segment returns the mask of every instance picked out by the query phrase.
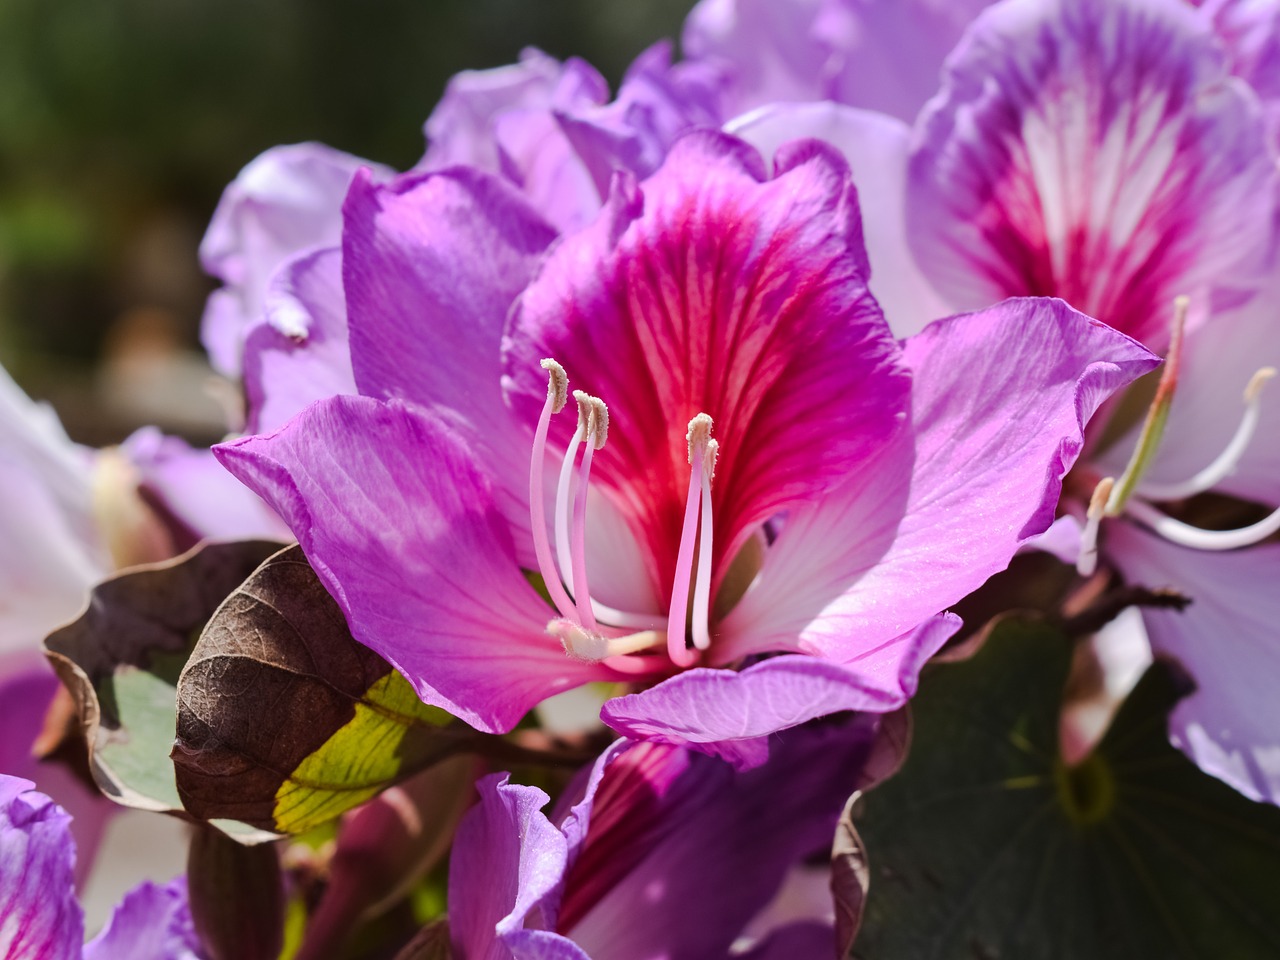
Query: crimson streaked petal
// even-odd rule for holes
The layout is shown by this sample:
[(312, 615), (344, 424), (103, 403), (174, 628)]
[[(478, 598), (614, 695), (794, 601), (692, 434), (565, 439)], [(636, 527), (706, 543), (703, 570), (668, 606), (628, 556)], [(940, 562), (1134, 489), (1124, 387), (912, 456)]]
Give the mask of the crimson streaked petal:
[(948, 62), (942, 92), (922, 119), (921, 143), (912, 157), (908, 198), (909, 235), (922, 268), (957, 308), (973, 309), (1007, 296), (1058, 295), (1079, 309), (1159, 349), (1166, 343), (1173, 298), (1183, 293), (1203, 302), (1212, 283), (1243, 285), (1259, 280), (1274, 233), (1274, 166), (1258, 101), (1242, 84), (1227, 77), (1217, 38), (1189, 4), (1130, 0), (1014, 0), (994, 6), (980, 16)]
[[(767, 180), (758, 154), (740, 140), (704, 131), (679, 140), (661, 170), (638, 187), (620, 176), (605, 212), (594, 225), (558, 244), (518, 303), (506, 349), (509, 394), (518, 415), (532, 423), (547, 391), (538, 358), (554, 357), (566, 367), (572, 385), (604, 400), (610, 411), (609, 443), (595, 456), (593, 478), (611, 497), (652, 560), (651, 578), (658, 596), (670, 595), (689, 473), (686, 425), (700, 411), (713, 417), (720, 453), (713, 487), (716, 558), (731, 555), (756, 525), (781, 510), (829, 490), (850, 467), (878, 451), (904, 424), (908, 386), (896, 346), (868, 290), (856, 198), (844, 161), (830, 148), (812, 141), (780, 151), (776, 178)], [(563, 448), (574, 425), (563, 416), (552, 425), (553, 442)]]
[(488, 732), (510, 730), (532, 706), (556, 692), (594, 680), (612, 678), (611, 670), (568, 659), (558, 641), (544, 633), (552, 612), (525, 579), (516, 560), (510, 530), (498, 509), (493, 485), (466, 442), (433, 417), (406, 403), (359, 397), (338, 397), (318, 402), (271, 436), (246, 438), (214, 448), (218, 457), (231, 472), (271, 504), (290, 526), (311, 563), (342, 608), (354, 636), (386, 658), (408, 678), (424, 701), (442, 708)]

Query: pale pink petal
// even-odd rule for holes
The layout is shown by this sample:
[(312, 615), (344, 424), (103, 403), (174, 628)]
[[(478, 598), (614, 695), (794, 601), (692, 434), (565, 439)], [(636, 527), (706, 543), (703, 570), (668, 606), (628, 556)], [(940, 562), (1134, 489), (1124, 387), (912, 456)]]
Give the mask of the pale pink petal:
[(1154, 654), (1179, 660), (1198, 688), (1176, 706), (1169, 720), (1170, 739), (1205, 771), (1219, 778), (1251, 798), (1280, 804), (1280, 717), (1274, 679), (1280, 675), (1280, 595), (1280, 545), (1266, 545), (1228, 553), (1199, 552), (1173, 545), (1128, 523), (1118, 522), (1106, 526), (1104, 546), (1107, 557), (1132, 581), (1153, 588), (1171, 588), (1191, 598), (1191, 605), (1183, 612), (1150, 609), (1142, 612)]

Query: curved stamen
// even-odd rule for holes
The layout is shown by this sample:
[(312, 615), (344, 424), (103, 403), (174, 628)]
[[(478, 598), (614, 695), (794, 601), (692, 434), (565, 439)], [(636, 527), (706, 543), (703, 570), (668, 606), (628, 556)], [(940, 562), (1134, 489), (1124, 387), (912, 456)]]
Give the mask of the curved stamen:
[(591, 603), (585, 556), (587, 495), (590, 472), (594, 451), (603, 447), (607, 437), (608, 417), (607, 408), (602, 401), (581, 391), (575, 391), (574, 396), (579, 405), (580, 427), (585, 421), (585, 442), (574, 504), (572, 536), (569, 540), (572, 576), (571, 587), (574, 593), (580, 623), (588, 630), (595, 630), (597, 626)]
[(712, 501), (710, 484), (713, 477), (718, 451), (718, 441), (713, 439), (706, 442), (703, 453), (704, 463), (700, 478), (701, 494), (701, 511), (697, 570), (694, 585), (692, 615), (692, 639), (695, 647), (703, 651), (710, 647), (709, 624), (709, 608), (713, 543)]
[(1115, 483), (1114, 477), (1105, 477), (1097, 484), (1091, 498), (1087, 513), (1086, 522), (1081, 534), (1081, 549), (1076, 564), (1078, 573), (1082, 576), (1089, 577), (1096, 571), (1098, 550), (1097, 542), (1100, 523), (1106, 512), (1106, 507)]
[(1164, 501), (1187, 498), (1211, 489), (1233, 472), (1249, 446), (1260, 418), (1262, 388), (1277, 372), (1275, 368), (1266, 367), (1257, 371), (1250, 380), (1244, 394), (1245, 411), (1234, 434), (1224, 450), (1212, 463), (1185, 481), (1165, 484), (1143, 482), (1138, 489), (1137, 494), (1149, 500)]
[(536, 427), (531, 461), (529, 487), (531, 528), (539, 570), (553, 604), (562, 616), (569, 616), (574, 606), (562, 584), (560, 575), (553, 560), (547, 532), (543, 486), (546, 443), (551, 415), (561, 412), (567, 401), (567, 376), (562, 366), (553, 359), (548, 358), (541, 361), (541, 367), (549, 373), (547, 398)]
[(697, 660), (698, 652), (687, 647), (685, 641), (688, 611), (688, 606), (703, 475), (705, 468), (705, 453), (712, 427), (712, 419), (706, 413), (700, 413), (689, 422), (687, 438), (689, 447), (690, 478), (668, 618), (667, 639), (668, 656), (677, 666), (688, 667)]
[(1211, 531), (1191, 526), (1168, 516), (1146, 503), (1135, 500), (1126, 505), (1126, 512), (1150, 527), (1155, 533), (1176, 544), (1195, 549), (1210, 551), (1232, 550), (1255, 544), (1280, 531), (1280, 507), (1262, 520), (1247, 527), (1225, 531)]
[(569, 523), (570, 512), (569, 505), (570, 494), (573, 484), (573, 469), (577, 456), (577, 449), (586, 436), (586, 423), (580, 407), (578, 427), (566, 450), (559, 477), (555, 501), (554, 531), (557, 558), (569, 592), (573, 594), (572, 563), (570, 548)]

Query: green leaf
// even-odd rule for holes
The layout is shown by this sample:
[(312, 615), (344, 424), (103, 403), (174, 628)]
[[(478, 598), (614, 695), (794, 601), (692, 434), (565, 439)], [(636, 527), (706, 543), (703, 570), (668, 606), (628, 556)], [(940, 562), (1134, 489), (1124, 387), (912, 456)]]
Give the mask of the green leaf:
[(73, 696), (89, 748), (93, 777), (104, 793), (121, 804), (148, 810), (183, 813), (169, 756), (175, 729), (177, 679), (201, 628), (221, 602), (261, 561), (281, 547), (278, 543), (253, 541), (201, 546), (174, 560), (132, 568), (96, 586), (87, 610), (77, 620), (50, 635), (44, 644), (50, 661)]
[(296, 546), (272, 556), (228, 598), (209, 621), (178, 682), (178, 737), (173, 749), (179, 792), (187, 809), (200, 818), (226, 817), (284, 833), (301, 833), (334, 818), (408, 776), (473, 745), (483, 736), (440, 709), (423, 704), (403, 677), (384, 660), (352, 637), (340, 610)]
[(1172, 664), (1154, 665), (1122, 708), (1098, 750), (1074, 769), (1064, 768), (1057, 751), (1057, 715), (1070, 655), (1070, 643), (1048, 627), (1005, 622), (971, 660), (930, 668), (916, 700), (914, 748), (898, 776), (867, 794), (856, 824), (870, 854), (871, 887), (853, 957), (893, 960), (1138, 960), (1247, 960), (1280, 957), (1280, 809), (1250, 801), (1200, 771), (1166, 741), (1166, 717), (1189, 684)]

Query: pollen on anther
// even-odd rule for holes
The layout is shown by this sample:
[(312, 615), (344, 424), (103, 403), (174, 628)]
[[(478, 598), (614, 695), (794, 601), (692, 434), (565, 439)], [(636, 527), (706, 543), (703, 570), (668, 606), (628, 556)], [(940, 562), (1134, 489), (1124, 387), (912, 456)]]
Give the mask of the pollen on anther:
[(1244, 394), (1244, 403), (1249, 404), (1256, 402), (1267, 382), (1277, 375), (1277, 370), (1273, 367), (1263, 367), (1254, 373), (1247, 385)]
[(713, 426), (713, 419), (707, 413), (700, 413), (689, 421), (687, 434), (688, 450), (688, 462), (693, 465), (696, 451), (700, 448), (704, 448), (711, 442), (711, 434)]
[(548, 387), (548, 396), (552, 401), (552, 414), (559, 413), (567, 403), (568, 395), (568, 378), (564, 369), (556, 360), (549, 358), (543, 358), (540, 363), (541, 367), (549, 374)]
[(719, 443), (715, 438), (707, 441), (704, 457), (704, 464), (709, 479), (714, 479), (715, 471), (718, 458)]
[(609, 418), (607, 407), (603, 401), (586, 393), (585, 391), (577, 390), (572, 393), (578, 406), (579, 415), (578, 428), (584, 438), (589, 439), (596, 450), (603, 448), (607, 439)]

